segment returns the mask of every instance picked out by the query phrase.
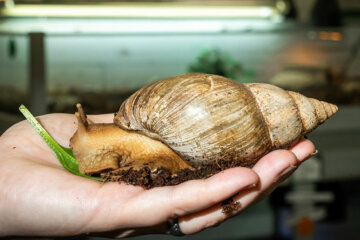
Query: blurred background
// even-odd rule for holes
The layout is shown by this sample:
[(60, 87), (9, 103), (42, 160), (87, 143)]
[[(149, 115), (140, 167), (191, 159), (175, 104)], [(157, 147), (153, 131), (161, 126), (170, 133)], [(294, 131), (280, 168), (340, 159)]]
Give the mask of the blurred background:
[[(302, 165), (293, 177), (286, 182), (269, 197), (222, 225), (182, 239), (358, 239), (360, 232), (360, 0), (200, 0), (196, 1), (178, 0), (149, 1), (51, 0), (0, 0), (0, 134), (11, 125), (23, 119), (18, 110), (19, 104), (25, 104), (36, 115), (54, 112), (75, 112), (75, 104), (81, 102), (89, 114), (116, 112), (122, 101), (139, 88), (156, 80), (188, 72), (202, 72), (219, 74), (240, 82), (265, 82), (339, 105), (339, 112), (309, 136), (318, 149), (318, 154)], [(133, 239), (171, 239), (167, 236), (146, 236)]]

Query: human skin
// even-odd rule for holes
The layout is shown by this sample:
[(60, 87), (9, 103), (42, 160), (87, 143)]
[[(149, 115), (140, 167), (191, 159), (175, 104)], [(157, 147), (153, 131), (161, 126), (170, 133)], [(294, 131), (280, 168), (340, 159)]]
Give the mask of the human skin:
[[(241, 204), (237, 214), (268, 195), (300, 165), (305, 160), (316, 150), (310, 140), (302, 140), (288, 150), (276, 150), (261, 158), (252, 169), (238, 167), (225, 170), (207, 179), (193, 180), (174, 186), (159, 187), (147, 190), (137, 186), (111, 182), (103, 183), (73, 175), (64, 169), (50, 149), (27, 121), (23, 121), (9, 128), (0, 138), (0, 236), (72, 236), (84, 234), (95, 234), (99, 236), (124, 237), (131, 235), (151, 233), (166, 233), (165, 221), (178, 217), (181, 230), (186, 234), (193, 234), (209, 227), (217, 225), (230, 217), (222, 213), (221, 202), (226, 199), (237, 194), (234, 199)], [(68, 147), (70, 138), (76, 130), (77, 124), (75, 117), (69, 114), (49, 114), (37, 118), (43, 126), (60, 145)], [(113, 114), (88, 116), (94, 122), (112, 122)]]

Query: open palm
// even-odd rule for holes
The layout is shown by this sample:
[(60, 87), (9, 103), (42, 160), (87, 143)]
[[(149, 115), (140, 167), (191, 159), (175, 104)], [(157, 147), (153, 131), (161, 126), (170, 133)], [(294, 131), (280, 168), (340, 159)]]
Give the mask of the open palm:
[[(192, 180), (176, 186), (155, 188), (147, 190), (137, 186), (115, 183), (103, 183), (73, 175), (65, 170), (60, 164), (54, 154), (27, 121), (22, 121), (8, 129), (0, 138), (0, 236), (69, 236), (90, 233), (101, 233), (119, 237), (138, 232), (142, 229), (162, 224), (172, 218), (179, 217), (180, 227), (185, 234), (191, 234), (224, 221), (228, 217), (221, 212), (221, 202), (226, 199), (238, 193), (235, 199), (240, 202), (241, 211), (270, 193), (276, 186), (293, 172), (297, 166), (314, 152), (314, 147), (310, 141), (303, 140), (289, 150), (276, 150), (263, 157), (252, 169), (238, 167), (226, 170), (204, 180)], [(69, 114), (52, 114), (39, 117), (39, 121), (50, 134), (60, 145), (68, 147), (70, 138), (76, 130), (77, 124), (75, 117)], [(93, 122), (111, 122), (113, 114), (104, 115), (88, 116)]]

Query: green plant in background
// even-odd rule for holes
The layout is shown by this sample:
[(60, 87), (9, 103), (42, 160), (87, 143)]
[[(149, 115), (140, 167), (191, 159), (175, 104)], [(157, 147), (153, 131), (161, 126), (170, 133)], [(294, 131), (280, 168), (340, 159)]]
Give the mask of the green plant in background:
[(87, 178), (99, 181), (104, 181), (104, 179), (90, 176), (87, 175), (79, 172), (78, 162), (77, 161), (73, 154), (72, 149), (62, 147), (57, 143), (55, 141), (46, 131), (36, 119), (24, 105), (21, 105), (19, 108), (20, 111), (30, 123), (33, 127), (47, 144), (55, 154), (57, 158), (64, 168), (68, 171), (76, 175)]
[(223, 76), (227, 77), (236, 81), (247, 82), (252, 82), (254, 76), (253, 71), (245, 70), (243, 68), (230, 54), (224, 52), (217, 48), (204, 48), (200, 53), (194, 62), (190, 63), (188, 68), (188, 72), (193, 72), (214, 74)]

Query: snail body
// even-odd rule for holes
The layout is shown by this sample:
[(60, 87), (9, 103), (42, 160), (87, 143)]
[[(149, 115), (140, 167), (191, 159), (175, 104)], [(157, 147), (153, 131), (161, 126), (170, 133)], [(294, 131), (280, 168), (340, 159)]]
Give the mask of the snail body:
[[(258, 159), (272, 150), (282, 148), (288, 148), (334, 114), (338, 110), (335, 105), (309, 98), (297, 93), (284, 90), (272, 85), (259, 83), (241, 84), (220, 76), (207, 74), (184, 74), (156, 82), (139, 90), (123, 102), (114, 119), (114, 124), (108, 125), (106, 130), (107, 134), (102, 133), (103, 125), (90, 126), (78, 116), (79, 124), (83, 123), (71, 140), (74, 153), (79, 162), (80, 172), (89, 173), (121, 169), (132, 169), (139, 170), (146, 165), (153, 172), (165, 167), (174, 177), (181, 169), (190, 169), (194, 171), (211, 166), (227, 167), (236, 166), (252, 167)], [(118, 135), (132, 136), (132, 140), (126, 144), (124, 140), (119, 140)], [(83, 135), (95, 145), (90, 148), (84, 139)], [(125, 154), (119, 152), (120, 148), (125, 149)], [(95, 161), (100, 167), (93, 168)], [(100, 135), (94, 138), (89, 135)], [(97, 134), (87, 134), (93, 131)], [(106, 137), (102, 140), (95, 140), (100, 138)], [(161, 148), (168, 150), (157, 150)]]

